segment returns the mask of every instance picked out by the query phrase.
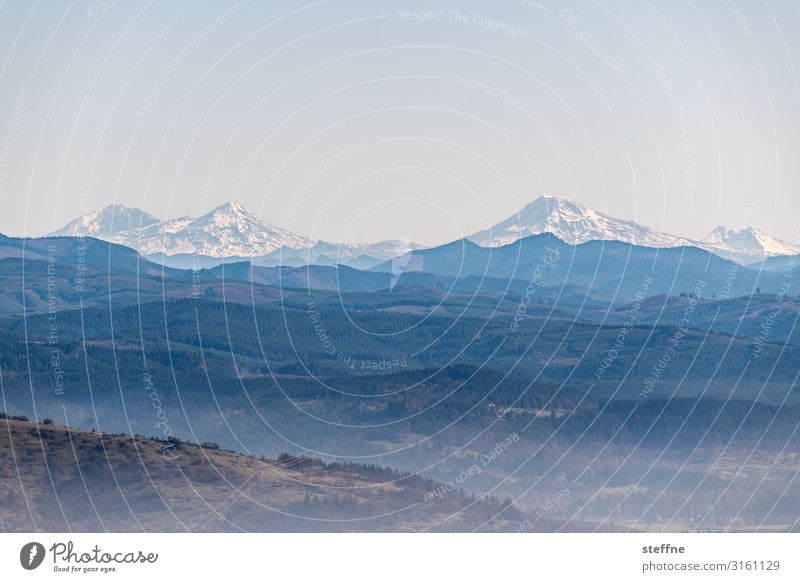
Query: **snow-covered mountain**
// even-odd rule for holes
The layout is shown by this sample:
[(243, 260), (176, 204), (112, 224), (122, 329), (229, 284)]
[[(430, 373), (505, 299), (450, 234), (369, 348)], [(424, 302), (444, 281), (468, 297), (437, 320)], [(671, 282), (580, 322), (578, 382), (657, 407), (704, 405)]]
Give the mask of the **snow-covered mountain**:
[[(354, 266), (369, 266), (422, 247), (409, 241), (391, 240), (368, 244), (338, 244), (312, 240), (263, 221), (239, 204), (228, 202), (197, 218), (184, 217), (162, 221), (143, 211), (116, 204), (80, 217), (49, 236), (87, 236), (105, 240), (133, 248), (146, 256), (157, 257), (159, 261), (172, 266), (185, 266), (184, 254), (215, 258), (258, 258), (264, 264), (346, 264)], [(215, 261), (203, 261), (204, 266), (213, 265)], [(176, 257), (174, 265), (168, 257)]]
[(712, 231), (709, 235), (700, 241), (699, 246), (726, 258), (745, 264), (756, 262), (772, 256), (783, 256), (800, 254), (800, 246), (790, 244), (755, 228), (745, 228), (738, 231), (729, 230), (721, 226)]
[[(86, 214), (54, 232), (50, 236), (89, 236), (125, 245), (168, 265), (185, 267), (189, 255), (217, 259), (204, 262), (204, 266), (216, 264), (224, 258), (258, 258), (258, 265), (343, 264), (358, 268), (367, 268), (423, 247), (408, 241), (385, 241), (369, 244), (339, 244), (313, 240), (267, 223), (236, 203), (227, 203), (198, 218), (184, 217), (162, 221), (143, 211), (118, 204)], [(467, 239), (484, 247), (500, 247), (532, 235), (549, 233), (572, 245), (594, 240), (620, 241), (640, 246), (662, 248), (693, 245), (742, 264), (754, 263), (770, 257), (800, 254), (800, 246), (789, 244), (753, 228), (734, 231), (720, 226), (700, 242), (657, 231), (632, 221), (615, 218), (572, 200), (550, 196), (542, 196), (527, 205), (516, 214), (489, 229), (475, 233)]]
[(145, 255), (161, 253), (168, 256), (176, 254), (196, 254), (213, 257), (242, 256), (257, 256), (270, 253), (281, 247), (296, 248), (310, 247), (314, 244), (311, 240), (263, 221), (240, 205), (232, 202), (224, 204), (197, 218), (185, 217), (161, 221), (140, 210), (118, 205), (110, 206), (77, 219), (51, 235), (75, 236), (80, 233), (130, 247)]
[(487, 247), (497, 247), (509, 244), (523, 237), (549, 232), (569, 244), (578, 244), (592, 240), (620, 241), (645, 247), (664, 248), (680, 246), (694, 246), (742, 264), (749, 264), (773, 256), (795, 255), (800, 253), (800, 246), (790, 244), (753, 228), (746, 228), (736, 232), (719, 226), (700, 242), (655, 230), (632, 221), (615, 218), (568, 199), (550, 196), (542, 196), (522, 208), (519, 212), (489, 229), (478, 232), (467, 238), (477, 244)]
[(105, 207), (101, 210), (93, 211), (72, 221), (60, 229), (50, 234), (50, 236), (86, 236), (106, 240), (110, 240), (116, 233), (128, 231), (151, 226), (160, 222), (157, 218), (139, 209), (129, 208), (120, 204), (116, 204)]
[(478, 232), (467, 238), (478, 245), (489, 247), (497, 247), (509, 244), (521, 238), (537, 234), (550, 233), (570, 244), (578, 244), (592, 240), (615, 240), (646, 247), (671, 247), (696, 244), (689, 240), (654, 230), (631, 221), (615, 218), (587, 207), (575, 201), (552, 196), (542, 196), (524, 207), (516, 214), (489, 229)]

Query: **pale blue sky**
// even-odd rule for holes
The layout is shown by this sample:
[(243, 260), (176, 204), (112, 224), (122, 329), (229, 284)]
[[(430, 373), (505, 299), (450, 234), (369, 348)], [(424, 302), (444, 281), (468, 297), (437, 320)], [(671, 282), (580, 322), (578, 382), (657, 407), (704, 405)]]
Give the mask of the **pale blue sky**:
[(543, 193), (572, 197), (599, 210), (684, 236), (701, 238), (719, 224), (737, 228), (751, 225), (790, 241), (797, 238), (800, 215), (800, 80), (800, 3), (786, 1), (766, 4), (725, 2), (488, 2), (154, 2), (0, 2), (0, 233), (42, 235), (87, 211), (115, 202), (142, 208), (162, 218), (199, 214), (229, 200), (236, 200), (270, 222), (304, 235), (327, 240), (369, 241), (405, 237), (427, 244), (441, 243), (492, 225)]

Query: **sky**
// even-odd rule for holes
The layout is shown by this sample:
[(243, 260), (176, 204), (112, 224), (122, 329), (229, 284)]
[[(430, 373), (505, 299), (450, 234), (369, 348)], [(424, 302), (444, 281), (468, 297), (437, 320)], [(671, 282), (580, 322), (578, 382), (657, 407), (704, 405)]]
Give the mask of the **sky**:
[(162, 219), (203, 214), (219, 204), (235, 200), (270, 223), (316, 239), (353, 242), (408, 239), (424, 244), (440, 244), (492, 226), (542, 194), (570, 197), (603, 212), (697, 240), (721, 224), (733, 229), (753, 226), (790, 242), (800, 240), (800, 37), (800, 6), (797, 2), (534, 2), (406, 1), (132, 2), (127, 0), (23, 1), (0, 2), (0, 233), (17, 236), (40, 236), (89, 211), (115, 203), (143, 209)]

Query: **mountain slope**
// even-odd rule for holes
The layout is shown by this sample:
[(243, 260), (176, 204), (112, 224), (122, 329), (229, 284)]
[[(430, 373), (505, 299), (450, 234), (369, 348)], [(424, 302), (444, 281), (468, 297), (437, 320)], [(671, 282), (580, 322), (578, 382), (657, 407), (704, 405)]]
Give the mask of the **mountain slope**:
[(570, 244), (577, 244), (593, 240), (611, 240), (649, 247), (669, 247), (690, 245), (691, 241), (672, 235), (659, 232), (631, 221), (615, 218), (587, 207), (579, 202), (551, 196), (542, 196), (524, 207), (517, 213), (489, 229), (478, 232), (467, 238), (473, 242), (484, 247), (497, 247), (506, 245), (525, 237), (538, 234), (549, 233)]
[(775, 256), (784, 256), (800, 254), (800, 246), (790, 244), (755, 228), (747, 228), (736, 231), (720, 226), (703, 239), (698, 246), (705, 248), (719, 255), (736, 261), (742, 264), (751, 263)]
[[(20, 420), (0, 419), (0, 520), (4, 531), (136, 531), (140, 532), (189, 531), (209, 532), (222, 531), (450, 531), (512, 531), (525, 520), (522, 513), (512, 508), (502, 511), (501, 502), (489, 498), (476, 502), (456, 491), (446, 496), (426, 495), (438, 485), (429, 480), (373, 466), (345, 464), (324, 464), (312, 458), (283, 455), (277, 462), (218, 450), (212, 443), (201, 446), (171, 439), (159, 440), (137, 436), (115, 435)], [(539, 530), (555, 529), (552, 522), (537, 524)]]
[(236, 256), (255, 256), (265, 254), (282, 247), (301, 248), (311, 246), (311, 240), (263, 221), (240, 205), (235, 203), (226, 203), (195, 219), (179, 218), (146, 228), (137, 234), (140, 238), (140, 250), (145, 254), (162, 252), (168, 255), (179, 253), (196, 253), (201, 255), (217, 257)]
[(48, 236), (84, 236), (98, 238), (113, 242), (119, 242), (114, 240), (115, 235), (137, 229), (150, 227), (160, 222), (157, 218), (139, 209), (130, 208), (120, 204), (114, 204), (97, 211), (93, 211), (72, 221), (60, 229), (53, 232)]
[[(663, 293), (675, 295), (701, 287), (703, 298), (715, 294), (721, 298), (740, 296), (756, 292), (779, 293), (785, 281), (783, 273), (765, 272), (738, 266), (705, 250), (689, 246), (663, 249), (636, 246), (616, 241), (592, 241), (570, 246), (549, 232), (520, 239), (511, 244), (496, 248), (482, 247), (466, 239), (431, 249), (419, 250), (378, 266), (371, 270), (395, 273), (422, 272), (461, 277), (475, 276), (530, 281), (535, 296), (539, 286), (576, 286), (586, 289), (594, 298), (628, 302), (640, 291), (645, 296)], [(789, 279), (797, 278), (796, 274), (790, 273)], [(647, 277), (652, 279), (643, 289)]]
[(295, 249), (283, 247), (259, 258), (255, 262), (262, 266), (274, 266), (335, 265), (339, 264), (359, 268), (368, 268), (387, 260), (423, 247), (413, 242), (397, 240), (389, 240), (373, 243), (362, 244), (332, 243), (317, 241), (312, 247)]
[(116, 204), (80, 217), (54, 232), (50, 236), (93, 237), (130, 247), (157, 262), (170, 267), (185, 268), (213, 267), (222, 263), (224, 259), (242, 260), (251, 259), (263, 266), (322, 264), (327, 265), (344, 264), (358, 268), (368, 268), (383, 261), (422, 247), (410, 241), (390, 240), (364, 244), (334, 243), (315, 241), (265, 222), (242, 206), (231, 202), (220, 206), (197, 218), (183, 217), (162, 221), (143, 211)]
[(746, 228), (735, 232), (720, 225), (700, 242), (655, 230), (632, 221), (615, 218), (590, 208), (576, 201), (552, 196), (542, 196), (524, 207), (516, 214), (490, 228), (471, 235), (468, 240), (484, 247), (501, 247), (531, 235), (549, 233), (570, 244), (578, 244), (590, 241), (617, 241), (651, 248), (669, 248), (692, 245), (743, 265), (753, 263), (768, 257), (800, 254), (800, 246), (790, 244), (755, 228)]
[[(282, 247), (303, 248), (313, 245), (309, 239), (266, 223), (237, 203), (226, 203), (197, 218), (183, 217), (164, 221), (160, 221), (139, 210), (125, 208), (117, 205), (79, 219), (57, 232), (65, 231), (71, 233), (78, 227), (83, 227), (87, 235), (101, 238), (136, 249), (146, 255), (161, 253), (168, 255), (190, 253), (214, 257), (263, 255)], [(130, 218), (140, 214), (147, 218), (139, 224)], [(122, 220), (115, 219), (118, 212), (122, 216)], [(113, 223), (113, 229), (107, 227)], [(120, 228), (115, 227), (120, 222)]]

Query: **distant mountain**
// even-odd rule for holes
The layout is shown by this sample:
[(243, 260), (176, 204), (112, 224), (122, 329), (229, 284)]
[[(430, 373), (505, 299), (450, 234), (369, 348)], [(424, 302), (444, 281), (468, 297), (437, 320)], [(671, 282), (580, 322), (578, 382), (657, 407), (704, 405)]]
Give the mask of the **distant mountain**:
[(167, 256), (184, 253), (198, 254), (213, 257), (240, 256), (256, 256), (270, 253), (279, 248), (304, 248), (314, 245), (311, 240), (265, 222), (238, 204), (230, 202), (220, 206), (197, 218), (185, 217), (161, 221), (140, 210), (118, 205), (113, 205), (75, 220), (52, 234), (74, 236), (81, 233), (133, 248), (145, 255), (161, 253)]
[(167, 297), (175, 293), (187, 296), (193, 292), (193, 272), (166, 268), (142, 257), (133, 249), (94, 238), (61, 237), (41, 238), (11, 238), (0, 235), (0, 280), (4, 281), (0, 289), (0, 316), (19, 316), (27, 313), (112, 304), (127, 304)]
[(792, 245), (754, 228), (747, 228), (736, 232), (719, 226), (700, 242), (657, 231), (632, 221), (612, 217), (575, 201), (552, 196), (542, 196), (521, 209), (518, 213), (490, 228), (471, 235), (468, 240), (484, 247), (501, 247), (531, 235), (549, 233), (570, 244), (578, 244), (590, 241), (618, 241), (640, 246), (656, 248), (667, 248), (690, 246), (704, 249), (724, 258), (732, 260), (744, 265), (773, 256), (800, 254), (800, 246)]
[[(787, 296), (778, 303), (774, 294), (763, 294), (725, 299), (721, 301), (701, 301), (694, 306), (691, 321), (692, 327), (733, 336), (755, 338), (763, 337), (765, 317), (771, 320), (768, 337), (769, 341), (800, 344), (800, 298)], [(692, 302), (692, 298), (669, 295), (656, 295), (638, 302), (638, 317), (637, 322), (641, 324), (666, 325), (681, 325)], [(610, 311), (598, 310), (596, 316), (608, 325), (618, 316), (621, 324), (633, 310), (637, 310), (636, 304), (619, 305)]]
[(424, 247), (415, 243), (398, 240), (388, 240), (375, 243), (365, 244), (331, 243), (318, 240), (312, 247), (297, 249), (284, 247), (258, 258), (252, 262), (262, 266), (301, 266), (309, 264), (316, 265), (335, 265), (339, 264), (362, 269), (370, 268), (384, 261)]
[[(380, 265), (371, 270), (398, 274), (418, 271), (461, 278), (472, 277), (530, 281), (532, 300), (542, 286), (576, 286), (587, 290), (589, 295), (597, 299), (626, 302), (639, 292), (646, 296), (664, 293), (675, 295), (683, 292), (690, 293), (700, 284), (704, 299), (715, 294), (720, 298), (748, 295), (758, 291), (765, 293), (778, 293), (785, 282), (782, 272), (764, 272), (739, 266), (706, 250), (690, 246), (661, 249), (633, 245), (617, 241), (591, 241), (576, 245), (567, 244), (552, 234), (546, 233), (520, 239), (511, 244), (496, 248), (482, 247), (465, 239), (430, 249), (418, 250)], [(652, 279), (645, 287), (646, 278)]]
[(578, 244), (594, 240), (607, 240), (624, 242), (640, 246), (664, 248), (693, 245), (692, 241), (669, 234), (656, 231), (632, 221), (615, 218), (587, 207), (579, 202), (552, 196), (542, 196), (521, 209), (518, 213), (501, 222), (489, 229), (478, 232), (467, 238), (472, 242), (485, 247), (498, 247), (507, 245), (527, 236), (549, 233), (570, 244)]
[(49, 236), (84, 236), (97, 238), (113, 242), (119, 242), (111, 240), (118, 234), (137, 229), (141, 229), (155, 225), (160, 222), (157, 218), (139, 209), (129, 208), (121, 204), (114, 204), (97, 211), (93, 211), (72, 221), (60, 229), (53, 232)]
[(91, 237), (84, 240), (71, 236), (64, 236), (44, 238), (14, 238), (0, 235), (0, 259), (31, 266), (38, 262), (45, 266), (49, 266), (54, 276), (67, 278), (75, 285), (80, 285), (82, 279), (89, 278), (100, 272), (106, 275), (112, 270), (116, 274), (135, 274), (160, 275), (178, 273), (171, 269), (166, 269), (142, 257), (134, 250), (124, 245), (115, 244)]
[[(185, 217), (162, 221), (143, 211), (116, 204), (80, 217), (54, 232), (50, 236), (88, 236), (134, 248), (153, 261), (175, 268), (210, 268), (225, 262), (248, 260), (262, 266), (344, 265), (365, 270), (423, 247), (410, 241), (390, 240), (367, 244), (333, 243), (313, 240), (265, 222), (239, 204), (231, 202), (220, 206), (199, 218)], [(632, 221), (616, 218), (590, 208), (576, 201), (552, 196), (541, 196), (512, 216), (492, 227), (469, 236), (467, 240), (482, 247), (496, 248), (506, 246), (528, 236), (548, 233), (571, 245), (594, 241), (616, 241), (649, 248), (697, 247), (744, 265), (775, 257), (800, 254), (800, 246), (787, 243), (754, 228), (733, 231), (720, 226), (699, 242), (655, 230)]]
[(770, 257), (760, 262), (750, 264), (749, 267), (755, 269), (767, 271), (785, 271), (790, 269), (793, 271), (800, 263), (800, 254), (794, 255)]
[(754, 228), (747, 228), (736, 231), (720, 226), (714, 230), (700, 242), (701, 246), (719, 255), (736, 261), (743, 264), (752, 263), (769, 257), (795, 255), (800, 253), (800, 246), (790, 244)]
[(97, 238), (132, 248), (155, 261), (174, 268), (212, 267), (222, 263), (247, 259), (264, 266), (320, 264), (330, 265), (343, 264), (357, 268), (368, 268), (388, 259), (422, 247), (410, 241), (391, 240), (368, 244), (331, 243), (309, 239), (265, 222), (242, 206), (232, 202), (220, 206), (197, 218), (185, 217), (162, 221), (143, 211), (116, 204), (80, 217), (54, 232), (50, 236), (84, 236)]

